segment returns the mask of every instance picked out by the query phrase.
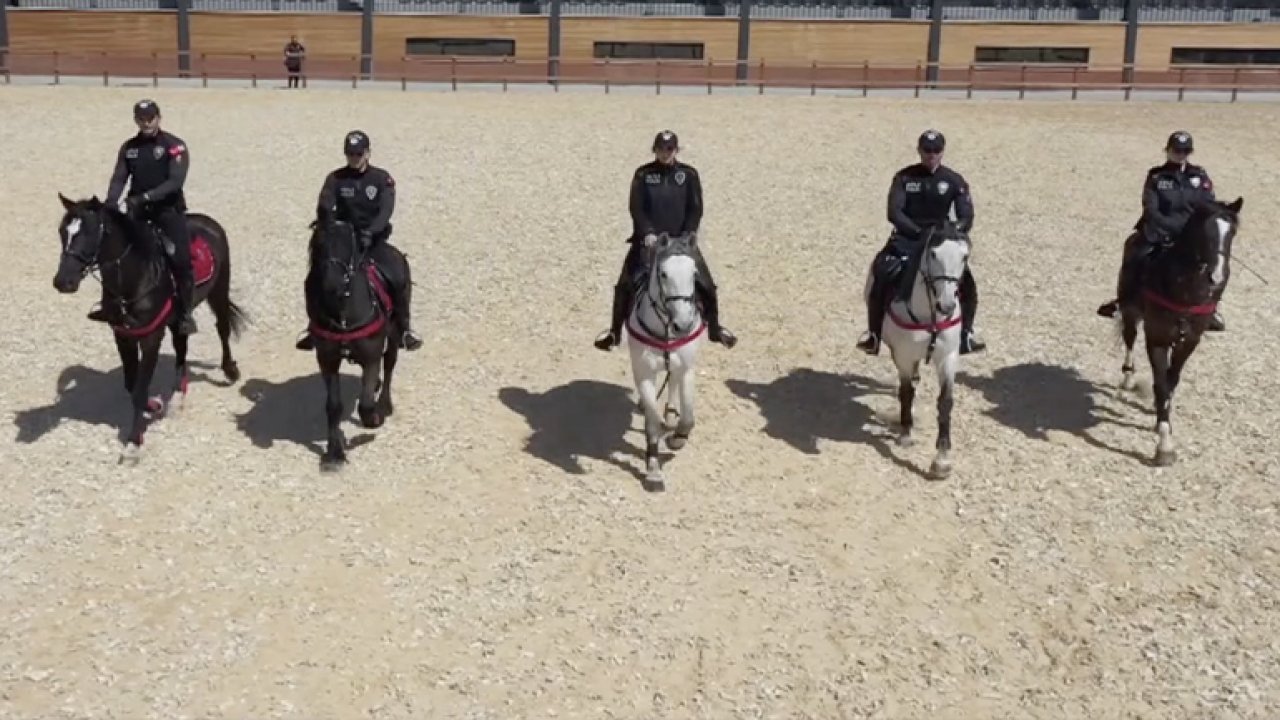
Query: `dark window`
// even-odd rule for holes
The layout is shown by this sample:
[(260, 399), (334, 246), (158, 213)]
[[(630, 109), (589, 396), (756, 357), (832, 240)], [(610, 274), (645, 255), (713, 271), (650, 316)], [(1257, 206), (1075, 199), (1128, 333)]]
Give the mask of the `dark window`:
[(483, 56), (515, 56), (515, 41), (510, 39), (464, 38), (408, 38), (405, 42), (405, 55)]
[(1238, 64), (1242, 65), (1263, 64), (1280, 64), (1280, 49), (1268, 48), (1173, 48), (1171, 54), (1171, 63), (1176, 64)]
[(980, 46), (975, 48), (975, 62), (984, 63), (1041, 63), (1088, 64), (1091, 49), (1087, 47), (998, 47)]
[(704, 56), (704, 43), (698, 43), (609, 42), (594, 42), (593, 52), (594, 58), (640, 59), (664, 59), (701, 60)]

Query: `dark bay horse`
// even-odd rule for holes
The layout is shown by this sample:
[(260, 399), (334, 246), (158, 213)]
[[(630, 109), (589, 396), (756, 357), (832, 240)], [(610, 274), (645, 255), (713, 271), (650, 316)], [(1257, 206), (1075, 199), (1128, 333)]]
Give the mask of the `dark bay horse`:
[(391, 395), (392, 374), (398, 358), (399, 343), (387, 339), (400, 337), (403, 333), (384, 279), (359, 241), (353, 225), (322, 215), (311, 226), (313, 231), (309, 245), (309, 269), (304, 284), (305, 300), (317, 361), (326, 390), (327, 446), (321, 460), (321, 470), (334, 471), (346, 463), (345, 439), (339, 426), (345, 410), (338, 376), (342, 359), (362, 367), (362, 386), (357, 409), (362, 425), (368, 428), (379, 428), (394, 411)]
[[(123, 323), (112, 326), (123, 369), (125, 390), (132, 395), (133, 419), (121, 460), (138, 461), (148, 423), (165, 410), (162, 398), (148, 396), (167, 322), (175, 320), (173, 309), (176, 285), (169, 269), (161, 239), (152, 227), (102, 203), (96, 196), (75, 202), (58, 193), (65, 212), (58, 226), (62, 253), (52, 285), (62, 294), (76, 293), (84, 277), (96, 271), (105, 292), (104, 307), (114, 307)], [(247, 320), (243, 312), (230, 298), (230, 261), (228, 240), (224, 229), (208, 215), (188, 213), (195, 284), (194, 302), (197, 307), (207, 298), (214, 315), (222, 350), (221, 369), (229, 382), (236, 382), (241, 374), (230, 350), (229, 336), (240, 334)], [(188, 337), (174, 332), (175, 378), (171, 408), (177, 414), (188, 392), (189, 372), (187, 365)]]
[(1152, 371), (1158, 440), (1154, 460), (1157, 465), (1171, 465), (1176, 457), (1170, 421), (1173, 397), (1185, 364), (1197, 347), (1217, 305), (1216, 299), (1228, 276), (1232, 242), (1238, 228), (1243, 199), (1239, 198), (1228, 204), (1213, 200), (1196, 205), (1189, 220), (1168, 247), (1158, 252), (1145, 262), (1139, 287), (1120, 287), (1121, 330), (1126, 347), (1123, 387), (1133, 388), (1134, 359), (1133, 352), (1139, 324), (1143, 324), (1145, 345)]

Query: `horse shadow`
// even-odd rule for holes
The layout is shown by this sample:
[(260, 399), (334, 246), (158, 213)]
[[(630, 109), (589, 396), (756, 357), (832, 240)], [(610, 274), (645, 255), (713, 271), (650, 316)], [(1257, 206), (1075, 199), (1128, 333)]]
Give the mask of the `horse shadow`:
[[(118, 365), (110, 370), (105, 371), (78, 364), (63, 368), (55, 383), (53, 401), (47, 405), (16, 411), (13, 422), (17, 429), (15, 443), (30, 444), (38, 441), (66, 420), (77, 421), (92, 425), (117, 428), (120, 442), (125, 442), (132, 417), (132, 410), (129, 396), (124, 387), (123, 369)], [(174, 356), (161, 354), (152, 381), (153, 392), (167, 396), (174, 384)], [(207, 374), (197, 371), (215, 369), (215, 365), (189, 360), (190, 380), (197, 382), (207, 382), (219, 386), (227, 385), (212, 380)]]
[(1049, 431), (1067, 432), (1094, 447), (1147, 463), (1150, 459), (1135, 451), (1114, 447), (1094, 437), (1089, 431), (1104, 423), (1146, 431), (1147, 427), (1126, 420), (1118, 413), (1097, 403), (1096, 395), (1100, 393), (1132, 405), (1132, 401), (1086, 379), (1075, 369), (1035, 362), (1003, 367), (989, 377), (976, 376), (964, 374), (957, 376), (957, 382), (979, 392), (993, 406), (982, 413), (1007, 427), (1017, 430), (1032, 440), (1047, 441)]
[(588, 473), (580, 459), (589, 458), (605, 462), (625, 470), (643, 483), (645, 474), (633, 464), (618, 456), (643, 459), (643, 453), (624, 438), (630, 430), (636, 405), (628, 387), (591, 380), (576, 380), (538, 394), (522, 387), (510, 386), (501, 388), (498, 394), (500, 401), (510, 409), (524, 417), (532, 432), (525, 442), (524, 451), (571, 474), (582, 475)]
[[(257, 378), (245, 381), (239, 393), (254, 404), (247, 412), (235, 415), (238, 430), (248, 437), (258, 449), (271, 449), (276, 442), (290, 442), (305, 448), (319, 457), (323, 456), (327, 439), (327, 422), (325, 414), (326, 391), (318, 373), (293, 378), (279, 383)], [(339, 387), (347, 410), (341, 422), (352, 422), (356, 404), (354, 398), (360, 393), (361, 379), (355, 375), (339, 373)], [(372, 442), (376, 435), (366, 432), (347, 438), (346, 449), (353, 449)]]

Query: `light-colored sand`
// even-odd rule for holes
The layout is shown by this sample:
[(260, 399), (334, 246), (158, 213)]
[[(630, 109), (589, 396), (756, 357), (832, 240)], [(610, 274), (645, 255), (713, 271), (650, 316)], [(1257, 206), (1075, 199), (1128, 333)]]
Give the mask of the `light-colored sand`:
[[(1236, 267), (1225, 310), (1231, 331), (1207, 339), (1189, 365), (1175, 414), (1181, 464), (1163, 471), (1144, 465), (1155, 446), (1148, 398), (1117, 393), (1120, 355), (1112, 327), (1092, 312), (1112, 289), (1121, 240), (1136, 216), (1141, 179), (1173, 127), (1190, 128), (1223, 197), (1246, 196), (1240, 256), (1280, 283), (1274, 106), (921, 102), (878, 100), (159, 90), (168, 126), (192, 144), (191, 204), (223, 221), (234, 243), (234, 295), (256, 322), (235, 349), (246, 378), (231, 388), (196, 382), (186, 416), (155, 425), (138, 469), (116, 467), (118, 428), (129, 416), (109, 332), (85, 319), (93, 286), (63, 298), (50, 285), (57, 258), (58, 193), (104, 194), (115, 148), (131, 131), (129, 104), (150, 89), (8, 88), (0, 91), (4, 269), (0, 548), (0, 716), (8, 718), (855, 718), (1273, 718), (1280, 714), (1280, 564), (1276, 291)], [(922, 480), (934, 437), (934, 379), (927, 373), (917, 405), (922, 444), (906, 452), (890, 446), (875, 415), (894, 411), (891, 361), (855, 353), (863, 267), (887, 234), (883, 204), (891, 172), (912, 160), (915, 135), (932, 124), (950, 137), (949, 162), (971, 180), (978, 209), (975, 264), (989, 354), (966, 359), (956, 408), (956, 474), (943, 484)], [(415, 316), (429, 346), (400, 361), (396, 414), (336, 477), (317, 473), (324, 401), (313, 358), (291, 348), (302, 324), (305, 231), (324, 172), (339, 164), (342, 133), (358, 125), (372, 134), (376, 159), (398, 179), (397, 238), (416, 270)], [(625, 353), (599, 354), (589, 343), (607, 321), (609, 292), (625, 247), (627, 179), (659, 127), (676, 128), (705, 179), (707, 248), (739, 348), (708, 347), (701, 357), (698, 429), (672, 462), (666, 494), (645, 494), (637, 480), (642, 442)], [(211, 314), (201, 308), (193, 355), (220, 382)]]

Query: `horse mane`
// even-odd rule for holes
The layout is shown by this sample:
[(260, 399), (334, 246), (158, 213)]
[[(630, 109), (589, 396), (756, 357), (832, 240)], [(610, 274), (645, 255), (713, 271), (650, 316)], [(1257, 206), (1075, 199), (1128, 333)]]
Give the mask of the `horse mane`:
[(110, 230), (118, 231), (125, 245), (133, 249), (141, 258), (154, 259), (161, 251), (157, 244), (149, 241), (150, 237), (145, 231), (145, 224), (120, 211), (117, 207), (104, 203), (95, 195), (90, 198), (71, 201), (66, 209), (69, 214), (97, 215), (103, 219), (103, 241)]

